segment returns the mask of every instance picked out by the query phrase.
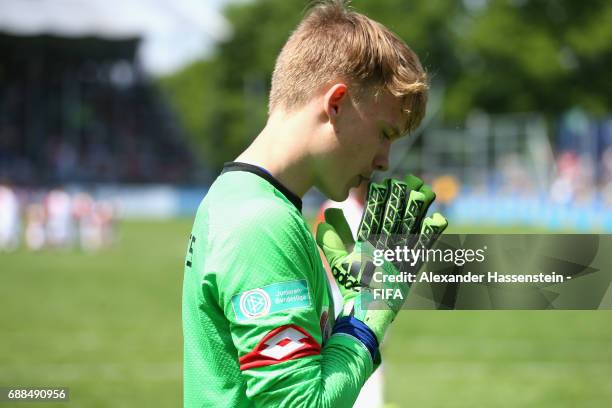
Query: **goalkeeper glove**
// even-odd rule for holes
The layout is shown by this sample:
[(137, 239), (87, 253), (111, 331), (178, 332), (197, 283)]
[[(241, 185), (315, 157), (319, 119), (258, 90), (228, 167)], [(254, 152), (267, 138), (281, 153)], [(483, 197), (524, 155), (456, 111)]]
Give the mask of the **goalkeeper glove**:
[[(400, 290), (401, 296), (396, 299), (385, 299), (385, 306), (380, 310), (372, 310), (368, 308), (374, 298), (376, 283), (371, 281), (373, 274), (380, 271), (384, 275), (397, 275), (400, 271), (417, 273), (423, 262), (388, 262), (383, 260), (382, 266), (376, 268), (373, 263), (374, 249), (387, 250), (398, 246), (413, 249), (430, 249), (447, 226), (447, 221), (439, 212), (425, 218), (428, 209), (435, 198), (433, 191), (418, 178), (411, 175), (403, 181), (388, 179), (382, 184), (370, 183), (364, 211), (355, 243), (348, 225), (341, 210), (332, 208), (325, 211), (325, 222), (318, 225), (316, 237), (317, 243), (322, 249), (343, 296), (345, 306), (343, 316), (352, 316), (364, 323), (374, 334), (379, 343), (382, 339), (385, 332), (403, 304), (410, 288), (408, 283), (389, 283), (387, 279), (383, 286)], [(353, 248), (351, 253), (347, 248)]]

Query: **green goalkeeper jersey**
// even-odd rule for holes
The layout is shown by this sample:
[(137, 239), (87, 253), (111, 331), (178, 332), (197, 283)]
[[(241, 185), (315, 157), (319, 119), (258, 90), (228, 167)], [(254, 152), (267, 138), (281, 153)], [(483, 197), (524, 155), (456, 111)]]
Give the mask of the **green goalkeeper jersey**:
[(212, 185), (198, 210), (189, 243), (184, 272), (182, 316), (184, 341), (184, 407), (351, 407), (363, 384), (377, 365), (362, 342), (346, 333), (332, 333), (334, 323), (333, 306), (327, 279), (315, 242), (301, 213), (301, 200), (261, 168), (243, 163), (227, 163), (223, 172)]

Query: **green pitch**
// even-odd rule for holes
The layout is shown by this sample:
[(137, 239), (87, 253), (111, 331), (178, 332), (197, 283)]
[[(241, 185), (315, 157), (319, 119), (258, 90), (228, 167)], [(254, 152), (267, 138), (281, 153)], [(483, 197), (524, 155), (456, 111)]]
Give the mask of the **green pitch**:
[[(96, 254), (87, 254), (74, 251), (33, 253), (0, 254), (0, 272), (2, 276), (0, 320), (2, 324), (2, 347), (0, 351), (0, 385), (69, 386), (71, 395), (69, 407), (178, 407), (182, 402), (182, 349), (180, 304), (184, 255), (191, 226), (190, 221), (163, 223), (124, 223), (120, 229), (119, 240), (113, 249)], [(50, 407), (62, 404), (42, 404)]]
[[(132, 222), (122, 224), (118, 243), (114, 248), (95, 255), (75, 251), (59, 252), (0, 254), (1, 343), (0, 354), (0, 386), (66, 386), (70, 388), (72, 402), (65, 404), (43, 404), (47, 406), (94, 407), (178, 407), (182, 401), (180, 300), (184, 256), (192, 220), (166, 222)], [(387, 399), (395, 407), (603, 407), (612, 404), (612, 311), (559, 312), (486, 311), (473, 312), (403, 311), (393, 326), (383, 347)], [(478, 232), (473, 227), (448, 232)], [(23, 404), (19, 407), (40, 407), (39, 403)], [(519, 227), (502, 232), (524, 232)]]

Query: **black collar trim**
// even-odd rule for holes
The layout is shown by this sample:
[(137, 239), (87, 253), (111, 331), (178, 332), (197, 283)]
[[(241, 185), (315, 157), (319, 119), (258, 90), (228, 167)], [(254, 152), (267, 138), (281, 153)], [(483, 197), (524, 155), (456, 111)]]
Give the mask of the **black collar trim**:
[(232, 171), (246, 171), (255, 174), (269, 182), (271, 184), (283, 194), (301, 213), (302, 209), (302, 200), (277, 180), (271, 174), (259, 167), (251, 164), (239, 162), (225, 162), (221, 174)]

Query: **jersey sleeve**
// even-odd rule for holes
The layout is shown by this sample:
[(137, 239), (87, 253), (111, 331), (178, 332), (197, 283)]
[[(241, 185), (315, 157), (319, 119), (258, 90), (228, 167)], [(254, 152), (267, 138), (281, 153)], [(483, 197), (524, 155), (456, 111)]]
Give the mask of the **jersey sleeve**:
[[(218, 299), (230, 326), (232, 340), (237, 350), (241, 372), (247, 387), (247, 396), (256, 406), (297, 407), (351, 407), (364, 383), (376, 366), (366, 346), (355, 337), (341, 333), (332, 334), (324, 343), (321, 310), (321, 298), (328, 295), (325, 277), (314, 241), (301, 217), (281, 209), (267, 208), (243, 218), (251, 221), (238, 226), (234, 225), (219, 243), (215, 253), (208, 255), (216, 257), (214, 265), (222, 265), (226, 272), (219, 275)], [(223, 241), (233, 243), (224, 246)]]

